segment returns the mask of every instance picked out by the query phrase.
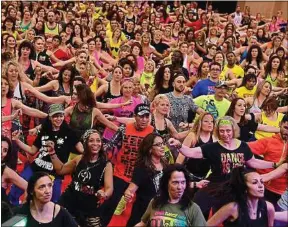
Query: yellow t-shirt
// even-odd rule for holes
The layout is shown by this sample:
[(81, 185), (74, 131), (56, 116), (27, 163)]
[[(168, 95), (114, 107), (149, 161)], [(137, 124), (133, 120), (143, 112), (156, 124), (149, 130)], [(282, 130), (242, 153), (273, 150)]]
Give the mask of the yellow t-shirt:
[[(108, 25), (106, 27), (106, 37), (110, 39), (111, 37), (112, 39), (112, 35), (113, 33), (111, 29), (110, 23), (108, 23)], [(121, 34), (120, 40), (123, 41), (127, 40), (127, 39), (124, 33), (122, 31)]]
[(116, 58), (118, 57), (119, 50), (121, 43), (121, 39), (119, 39), (117, 43), (114, 43), (112, 37), (111, 38), (110, 36), (109, 41), (111, 52), (113, 57)]
[(227, 65), (225, 65), (221, 73), (220, 74), (219, 79), (223, 81), (229, 80), (228, 79), (227, 77), (226, 79), (226, 74), (228, 71), (230, 69), (236, 78), (243, 78), (244, 76), (244, 70), (242, 69), (243, 68), (237, 65), (233, 65), (235, 66), (232, 68), (228, 68)]
[[(260, 123), (265, 125), (274, 126), (274, 127), (279, 128), (279, 124), (281, 121), (284, 115), (285, 114), (279, 113), (278, 114), (276, 121), (272, 121), (267, 118), (264, 112), (263, 111), (261, 115), (262, 121)], [(260, 131), (256, 131), (255, 133), (255, 137), (257, 140), (268, 137), (272, 137), (275, 133), (266, 132)]]
[(234, 91), (236, 92), (238, 97), (241, 98), (253, 97), (256, 91), (256, 86), (254, 86), (252, 90), (248, 90), (245, 86), (243, 86), (238, 88)]

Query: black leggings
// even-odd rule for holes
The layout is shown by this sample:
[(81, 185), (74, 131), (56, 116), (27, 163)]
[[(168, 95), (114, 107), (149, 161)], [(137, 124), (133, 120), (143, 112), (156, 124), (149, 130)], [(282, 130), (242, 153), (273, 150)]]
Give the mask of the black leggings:
[(120, 200), (123, 195), (129, 184), (123, 180), (119, 178), (114, 176), (113, 179), (113, 188), (114, 188), (112, 196), (106, 201), (103, 203), (101, 208), (102, 212), (102, 216), (101, 218), (102, 222), (102, 226), (107, 226), (109, 223)]

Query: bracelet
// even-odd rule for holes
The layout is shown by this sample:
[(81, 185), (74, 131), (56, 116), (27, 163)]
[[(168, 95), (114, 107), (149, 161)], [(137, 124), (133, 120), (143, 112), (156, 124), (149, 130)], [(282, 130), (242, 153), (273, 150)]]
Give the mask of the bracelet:
[(193, 188), (197, 188), (197, 186), (196, 182), (193, 182)]
[(274, 162), (272, 166), (275, 170), (278, 166), (276, 162)]
[(53, 153), (48, 155), (52, 156), (57, 154), (56, 153), (56, 152)]

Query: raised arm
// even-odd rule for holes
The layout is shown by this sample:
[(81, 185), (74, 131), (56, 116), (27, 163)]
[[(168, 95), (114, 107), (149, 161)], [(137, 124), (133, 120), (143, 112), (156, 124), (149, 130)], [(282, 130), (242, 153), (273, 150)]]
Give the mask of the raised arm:
[(107, 127), (115, 131), (119, 130), (118, 129), (118, 126), (117, 126), (112, 122), (105, 118), (105, 117), (102, 113), (101, 111), (96, 108), (93, 109), (93, 110), (95, 118), (96, 118), (103, 124)]
[(40, 92), (44, 92), (54, 90), (56, 90), (56, 87), (58, 82), (57, 80), (53, 80), (44, 85), (39, 87), (36, 87), (34, 88)]
[(168, 142), (169, 142), (170, 146), (180, 147), (179, 152), (185, 156), (185, 157), (194, 158), (200, 159), (203, 158), (203, 155), (201, 147), (190, 148), (182, 144), (182, 146), (181, 147), (181, 143), (177, 140), (173, 138), (170, 138)]
[(236, 203), (234, 202), (230, 203), (229, 203), (218, 210), (207, 222), (207, 226), (218, 226), (226, 220), (231, 217), (234, 219), (236, 219), (237, 216), (238, 218), (238, 207)]
[(276, 169), (268, 173), (264, 174), (261, 175), (262, 178), (264, 182), (267, 182), (273, 179), (279, 178), (280, 177), (285, 174), (288, 170), (288, 163), (284, 163)]
[(12, 102), (13, 108), (17, 109), (21, 109), (23, 113), (29, 116), (33, 117), (42, 118), (46, 118), (48, 115), (45, 113), (37, 109), (32, 108), (25, 105), (19, 101), (17, 100), (12, 100)]
[(250, 160), (246, 161), (246, 165), (249, 167), (257, 169), (265, 169), (274, 168), (274, 167), (276, 163), (272, 162), (265, 161), (263, 160), (257, 159), (253, 156)]
[(19, 147), (21, 149), (25, 152), (33, 156), (34, 155), (38, 152), (38, 148), (35, 146), (34, 145), (31, 147), (28, 145), (24, 143), (19, 139), (20, 133), (20, 131), (15, 131), (13, 132), (12, 133), (12, 140), (14, 140)]
[(25, 180), (21, 177), (13, 170), (8, 167), (5, 167), (3, 174), (3, 176), (2, 177), (9, 180), (12, 184), (14, 184), (21, 189), (25, 191), (26, 191), (27, 187), (27, 185), (28, 185), (26, 180)]
[[(184, 138), (183, 145), (184, 145), (188, 147), (194, 147), (196, 140), (195, 141), (195, 136), (194, 132), (190, 132), (185, 139)], [(177, 159), (176, 158), (176, 163), (183, 164), (184, 160), (185, 160), (185, 156), (183, 154), (179, 153)]]

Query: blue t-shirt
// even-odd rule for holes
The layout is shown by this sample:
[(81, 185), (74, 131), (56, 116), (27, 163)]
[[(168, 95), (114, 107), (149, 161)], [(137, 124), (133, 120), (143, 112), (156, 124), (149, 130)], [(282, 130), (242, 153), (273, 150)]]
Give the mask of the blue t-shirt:
[(215, 88), (216, 82), (214, 82), (209, 79), (205, 79), (196, 83), (195, 87), (193, 88), (192, 93), (193, 98), (195, 98), (202, 95), (207, 95), (214, 94), (215, 92)]

